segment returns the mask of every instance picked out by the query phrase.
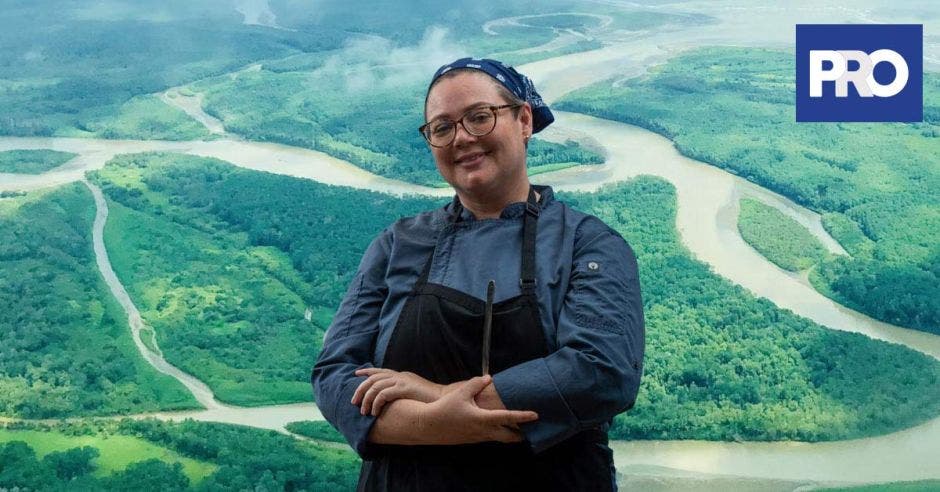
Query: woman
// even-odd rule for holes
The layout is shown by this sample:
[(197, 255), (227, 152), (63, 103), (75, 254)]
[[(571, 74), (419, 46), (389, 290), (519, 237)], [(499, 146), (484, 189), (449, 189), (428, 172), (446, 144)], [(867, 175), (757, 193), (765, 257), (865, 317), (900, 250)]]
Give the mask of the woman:
[(551, 187), (529, 185), (526, 169), (527, 140), (554, 120), (529, 79), (497, 61), (464, 58), (440, 68), (433, 78), (426, 97), (424, 134), (441, 176), (457, 191), (448, 206), (394, 222), (371, 243), (328, 331), (311, 379), (320, 410), (363, 458), (359, 490), (615, 490), (612, 453), (606, 443), (611, 417), (633, 406), (640, 380), (644, 347), (644, 323), (635, 256), (626, 241), (597, 218), (574, 210), (554, 198)]

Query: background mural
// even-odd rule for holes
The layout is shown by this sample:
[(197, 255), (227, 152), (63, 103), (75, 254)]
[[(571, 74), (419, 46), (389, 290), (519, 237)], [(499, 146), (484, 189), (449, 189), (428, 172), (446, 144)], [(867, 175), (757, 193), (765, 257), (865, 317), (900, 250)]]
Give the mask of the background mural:
[[(611, 432), (619, 483), (624, 490), (794, 490), (869, 487), (879, 490), (940, 489), (940, 67), (940, 7), (933, 2), (858, 2), (646, 1), (446, 2), (422, 0), (341, 2), (312, 0), (104, 1), (37, 0), (4, 5), (0, 18), (0, 449), (0, 488), (65, 489), (347, 490), (354, 488), (360, 461), (312, 403), (309, 375), (325, 331), (370, 238), (395, 219), (442, 205), (453, 193), (440, 179), (419, 133), (425, 84), (437, 66), (463, 55), (499, 57), (533, 78), (558, 120), (531, 143), (529, 159), (532, 182), (552, 185), (564, 200), (614, 226), (637, 251), (647, 320), (647, 360), (637, 406), (616, 418)], [(924, 23), (924, 123), (794, 123), (794, 25), (798, 23)]]

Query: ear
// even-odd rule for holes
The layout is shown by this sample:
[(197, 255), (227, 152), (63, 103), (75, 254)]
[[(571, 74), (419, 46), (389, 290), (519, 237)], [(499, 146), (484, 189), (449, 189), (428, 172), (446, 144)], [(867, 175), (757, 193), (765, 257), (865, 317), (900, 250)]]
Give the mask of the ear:
[(526, 101), (520, 109), (519, 116), (519, 120), (523, 126), (523, 134), (531, 137), (533, 133), (533, 122), (532, 109), (529, 103)]

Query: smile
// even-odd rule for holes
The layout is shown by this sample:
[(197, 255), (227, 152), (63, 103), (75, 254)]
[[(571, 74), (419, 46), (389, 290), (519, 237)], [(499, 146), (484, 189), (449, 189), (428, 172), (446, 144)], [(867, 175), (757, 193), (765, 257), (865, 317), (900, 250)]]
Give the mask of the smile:
[(454, 164), (459, 165), (470, 165), (477, 164), (490, 152), (477, 152), (463, 156), (462, 156), (454, 161)]

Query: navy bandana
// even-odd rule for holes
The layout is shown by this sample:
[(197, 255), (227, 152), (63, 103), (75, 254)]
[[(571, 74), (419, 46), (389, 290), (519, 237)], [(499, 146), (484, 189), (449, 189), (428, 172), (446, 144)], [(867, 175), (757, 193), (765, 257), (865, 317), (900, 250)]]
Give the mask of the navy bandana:
[(532, 109), (533, 117), (533, 133), (537, 133), (546, 127), (554, 121), (554, 116), (535, 89), (534, 85), (530, 79), (516, 71), (513, 67), (508, 66), (496, 60), (487, 59), (462, 58), (438, 68), (431, 81), (429, 88), (442, 75), (454, 69), (467, 68), (479, 70), (489, 75), (520, 99), (529, 103)]

